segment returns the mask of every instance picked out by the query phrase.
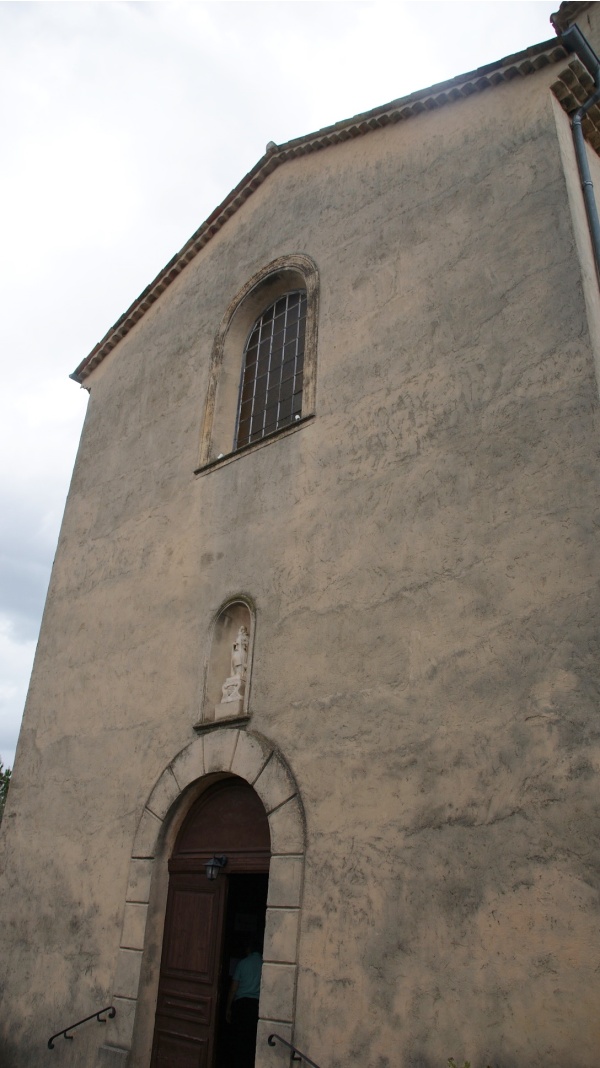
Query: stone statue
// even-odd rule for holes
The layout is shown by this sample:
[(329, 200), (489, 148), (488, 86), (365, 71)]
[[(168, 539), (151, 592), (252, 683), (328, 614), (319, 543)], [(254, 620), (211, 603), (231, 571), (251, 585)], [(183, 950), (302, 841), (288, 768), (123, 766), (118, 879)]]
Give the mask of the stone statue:
[(249, 634), (247, 629), (243, 624), (239, 629), (236, 639), (233, 643), (231, 657), (231, 675), (226, 680), (222, 688), (222, 695), (221, 704), (242, 701), (245, 688), (248, 654)]

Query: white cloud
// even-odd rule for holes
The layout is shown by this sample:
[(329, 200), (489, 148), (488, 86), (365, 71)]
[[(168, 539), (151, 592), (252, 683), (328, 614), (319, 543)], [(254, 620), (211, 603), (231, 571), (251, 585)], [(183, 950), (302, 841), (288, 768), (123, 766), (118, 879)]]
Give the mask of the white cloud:
[(0, 756), (5, 766), (12, 766), (16, 741), (36, 646), (35, 639), (24, 642), (15, 639), (11, 620), (0, 614), (0, 692)]

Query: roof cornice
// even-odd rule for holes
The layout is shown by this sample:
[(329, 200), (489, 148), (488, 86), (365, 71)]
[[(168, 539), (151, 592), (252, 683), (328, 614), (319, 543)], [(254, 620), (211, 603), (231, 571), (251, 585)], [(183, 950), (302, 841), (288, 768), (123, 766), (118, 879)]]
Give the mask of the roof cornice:
[[(577, 57), (573, 57), (567, 66), (559, 70), (557, 80), (551, 84), (550, 88), (565, 112), (571, 116), (590, 98), (594, 91), (595, 85), (594, 80), (589, 72)], [(587, 112), (583, 119), (583, 131), (586, 141), (600, 155), (600, 106), (596, 103)]]
[(560, 6), (559, 10), (550, 16), (550, 22), (558, 35), (562, 34), (584, 12), (591, 6), (591, 2), (570, 2), (570, 0), (565, 0)]
[(81, 384), (144, 315), (157, 299), (274, 170), (288, 161), (439, 108), (518, 77), (526, 76), (564, 59), (567, 53), (558, 39), (551, 39), (514, 55), (414, 93), (315, 132), (269, 148), (266, 153), (244, 177), (132, 304), (70, 376)]

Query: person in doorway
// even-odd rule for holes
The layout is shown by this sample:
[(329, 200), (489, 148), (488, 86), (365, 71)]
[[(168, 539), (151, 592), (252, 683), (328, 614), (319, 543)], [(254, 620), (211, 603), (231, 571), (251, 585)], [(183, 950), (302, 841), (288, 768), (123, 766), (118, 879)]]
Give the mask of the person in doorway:
[(256, 940), (248, 939), (245, 946), (245, 956), (237, 963), (230, 985), (227, 1002), (226, 1021), (233, 1026), (235, 1040), (235, 1068), (253, 1068), (255, 1053), (259, 998), (262, 966), (262, 957)]

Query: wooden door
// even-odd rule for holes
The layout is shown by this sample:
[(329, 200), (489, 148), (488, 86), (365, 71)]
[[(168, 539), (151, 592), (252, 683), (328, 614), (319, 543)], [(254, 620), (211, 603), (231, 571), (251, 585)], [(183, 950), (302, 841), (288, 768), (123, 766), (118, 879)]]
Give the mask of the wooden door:
[[(169, 865), (169, 885), (159, 982), (151, 1068), (213, 1068), (221, 956), (228, 882), (227, 874), (268, 872), (270, 856), (270, 834), (266, 812), (258, 796), (247, 783), (233, 777), (219, 782), (207, 790), (192, 807), (181, 828)], [(227, 856), (227, 864), (222, 874), (212, 882), (206, 877), (205, 863), (214, 854)]]
[(208, 1068), (212, 1064), (219, 979), (219, 967), (227, 882), (223, 878), (210, 882), (203, 871), (198, 873), (172, 874), (170, 879), (157, 1006), (152, 1068)]

